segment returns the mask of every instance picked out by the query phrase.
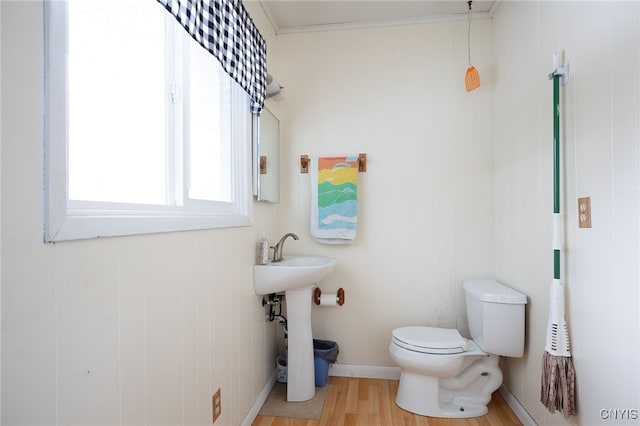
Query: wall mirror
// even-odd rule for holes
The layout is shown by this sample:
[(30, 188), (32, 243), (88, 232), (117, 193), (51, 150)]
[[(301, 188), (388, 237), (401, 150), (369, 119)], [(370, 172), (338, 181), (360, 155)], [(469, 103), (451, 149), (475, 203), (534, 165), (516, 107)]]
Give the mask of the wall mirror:
[(259, 116), (254, 118), (255, 127), (254, 136), (256, 140), (256, 145), (254, 160), (256, 164), (254, 169), (256, 174), (255, 185), (255, 190), (258, 201), (263, 201), (275, 203), (279, 202), (279, 120), (265, 107)]

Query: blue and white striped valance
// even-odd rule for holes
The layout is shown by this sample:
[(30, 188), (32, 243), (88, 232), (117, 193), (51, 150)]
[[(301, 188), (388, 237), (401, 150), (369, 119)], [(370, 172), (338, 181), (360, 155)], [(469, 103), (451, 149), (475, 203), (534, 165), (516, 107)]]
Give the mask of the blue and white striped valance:
[(259, 113), (263, 108), (266, 91), (266, 43), (240, 0), (156, 0), (166, 8), (194, 39), (217, 58), (226, 72), (247, 92), (252, 99), (252, 112)]

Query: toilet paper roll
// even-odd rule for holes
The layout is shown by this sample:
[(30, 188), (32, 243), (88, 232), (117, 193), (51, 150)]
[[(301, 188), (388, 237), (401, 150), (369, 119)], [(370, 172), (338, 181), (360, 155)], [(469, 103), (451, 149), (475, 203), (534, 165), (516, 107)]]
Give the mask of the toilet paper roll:
[(320, 297), (320, 306), (335, 306), (337, 305), (337, 301), (338, 299), (336, 294), (334, 293), (331, 293), (327, 294), (321, 294)]

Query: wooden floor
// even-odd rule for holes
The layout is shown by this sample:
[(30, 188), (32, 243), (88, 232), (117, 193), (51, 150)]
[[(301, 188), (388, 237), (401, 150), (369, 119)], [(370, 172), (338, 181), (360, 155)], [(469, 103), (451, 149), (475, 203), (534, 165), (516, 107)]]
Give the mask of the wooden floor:
[(386, 380), (340, 377), (329, 377), (329, 387), (320, 420), (313, 420), (259, 416), (253, 421), (253, 426), (360, 426), (441, 426), (445, 425), (462, 426), (470, 425), (477, 426), (521, 425), (522, 424), (499, 394), (495, 392), (489, 405), (489, 412), (485, 416), (467, 419), (445, 419), (419, 416), (400, 409), (395, 403), (395, 399), (399, 382), (395, 380)]

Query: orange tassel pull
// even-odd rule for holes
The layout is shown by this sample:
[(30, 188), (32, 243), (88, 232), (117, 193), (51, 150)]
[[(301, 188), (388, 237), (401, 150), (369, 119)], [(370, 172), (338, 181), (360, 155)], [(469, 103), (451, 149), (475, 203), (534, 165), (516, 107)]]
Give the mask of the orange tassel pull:
[(469, 66), (466, 72), (465, 79), (466, 92), (470, 92), (476, 89), (480, 86), (480, 77), (478, 72), (474, 66)]
[(480, 77), (478, 72), (475, 67), (471, 65), (471, 59), (470, 38), (471, 28), (472, 6), (472, 1), (470, 0), (466, 3), (468, 3), (468, 35), (467, 39), (468, 45), (468, 66), (465, 77), (465, 81), (466, 91), (470, 92), (476, 89), (480, 86)]

